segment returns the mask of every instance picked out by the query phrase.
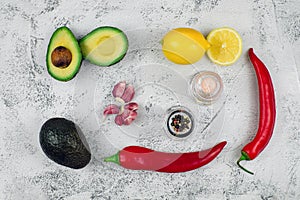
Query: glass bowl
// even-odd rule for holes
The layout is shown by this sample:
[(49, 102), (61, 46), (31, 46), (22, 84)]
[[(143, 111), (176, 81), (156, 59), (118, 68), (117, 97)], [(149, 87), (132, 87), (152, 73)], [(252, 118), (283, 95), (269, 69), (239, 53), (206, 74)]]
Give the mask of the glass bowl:
[(181, 139), (185, 139), (191, 135), (192, 134), (195, 127), (195, 122), (194, 117), (192, 113), (188, 108), (181, 106), (173, 106), (167, 110), (164, 123), (164, 125), (165, 131), (169, 138), (180, 140)]
[(191, 94), (197, 102), (205, 104), (210, 104), (216, 101), (221, 95), (223, 91), (223, 83), (221, 78), (217, 73), (209, 71), (202, 71), (194, 75), (190, 83), (190, 92)]

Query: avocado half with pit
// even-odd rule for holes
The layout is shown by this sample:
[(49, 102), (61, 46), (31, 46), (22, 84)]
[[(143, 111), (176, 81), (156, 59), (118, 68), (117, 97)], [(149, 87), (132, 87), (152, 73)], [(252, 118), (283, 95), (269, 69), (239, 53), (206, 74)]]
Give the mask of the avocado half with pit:
[(83, 56), (85, 59), (94, 64), (100, 66), (110, 66), (120, 61), (125, 55), (128, 49), (128, 40), (124, 32), (115, 27), (105, 26), (97, 28), (82, 38), (79, 42)]
[(53, 34), (51, 38), (48, 46), (46, 62), (48, 71), (51, 76), (56, 79), (62, 81), (68, 81), (75, 77), (79, 70), (81, 65), (82, 60), (82, 56), (81, 52), (80, 47), (77, 40), (73, 34), (70, 29), (64, 26), (57, 29)]

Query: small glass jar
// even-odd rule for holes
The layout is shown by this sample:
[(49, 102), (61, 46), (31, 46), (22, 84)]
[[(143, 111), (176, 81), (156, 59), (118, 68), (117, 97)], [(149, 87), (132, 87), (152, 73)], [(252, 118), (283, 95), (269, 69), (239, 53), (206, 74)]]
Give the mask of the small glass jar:
[(223, 89), (223, 83), (221, 77), (216, 73), (209, 71), (203, 71), (194, 75), (190, 83), (190, 92), (192, 96), (197, 100), (195, 101), (205, 104), (210, 104), (214, 102), (221, 96)]
[(167, 134), (170, 138), (175, 139), (179, 139), (177, 140), (188, 138), (186, 137), (190, 136), (194, 129), (195, 124), (193, 115), (191, 111), (187, 108), (182, 106), (173, 106), (167, 110), (166, 114), (164, 127)]

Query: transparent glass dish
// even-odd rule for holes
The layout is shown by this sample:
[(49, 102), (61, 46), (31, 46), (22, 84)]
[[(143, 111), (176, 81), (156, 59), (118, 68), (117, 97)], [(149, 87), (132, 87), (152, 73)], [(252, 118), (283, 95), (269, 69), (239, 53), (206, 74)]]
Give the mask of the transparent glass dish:
[(202, 71), (194, 75), (190, 83), (190, 91), (191, 95), (195, 98), (197, 102), (205, 104), (210, 104), (216, 101), (221, 95), (223, 91), (223, 83), (221, 78), (217, 73), (209, 71)]
[(179, 140), (181, 139), (185, 139), (192, 134), (194, 129), (195, 125), (194, 117), (192, 113), (188, 108), (181, 106), (173, 106), (167, 110), (164, 122), (164, 125), (165, 131), (170, 138)]

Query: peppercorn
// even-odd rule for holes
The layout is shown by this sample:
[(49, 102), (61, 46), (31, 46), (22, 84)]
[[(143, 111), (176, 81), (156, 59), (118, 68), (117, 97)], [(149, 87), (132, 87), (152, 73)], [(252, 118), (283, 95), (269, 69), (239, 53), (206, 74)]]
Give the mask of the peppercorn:
[(178, 114), (173, 117), (172, 118), (171, 126), (172, 126), (175, 132), (181, 132), (185, 130), (185, 129), (189, 129), (189, 125), (187, 125), (191, 122), (190, 121), (188, 117), (184, 116)]

